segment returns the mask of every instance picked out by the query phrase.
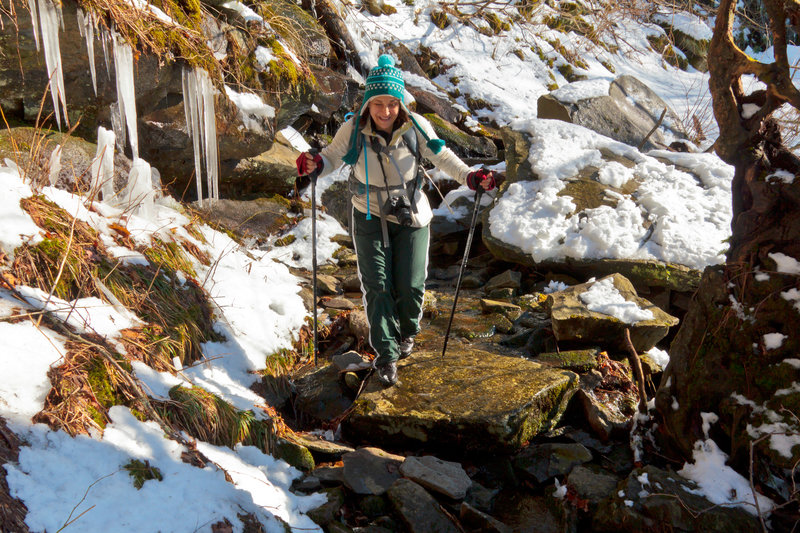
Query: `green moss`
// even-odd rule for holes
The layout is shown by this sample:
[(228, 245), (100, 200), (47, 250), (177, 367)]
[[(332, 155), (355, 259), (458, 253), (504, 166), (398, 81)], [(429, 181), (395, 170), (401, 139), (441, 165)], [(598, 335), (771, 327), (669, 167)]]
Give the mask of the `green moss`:
[(287, 246), (295, 242), (296, 238), (295, 234), (290, 234), (276, 240), (273, 246), (280, 247)]
[(614, 73), (615, 73), (615, 68), (610, 62), (606, 61), (600, 61), (600, 64), (606, 68), (609, 72)]
[(518, 57), (521, 61), (524, 61), (525, 59), (524, 53), (520, 50), (519, 49), (515, 49), (512, 53)]
[(433, 10), (430, 16), (432, 21), (434, 25), (441, 29), (447, 28), (450, 24), (447, 14), (443, 11)]
[(315, 465), (314, 459), (310, 451), (305, 447), (299, 444), (290, 441), (286, 439), (278, 439), (273, 454), (276, 459), (282, 459), (292, 466), (302, 471), (307, 472), (314, 469)]
[(525, 20), (529, 20), (533, 15), (537, 6), (541, 3), (540, 0), (521, 0), (515, 5), (521, 17), (525, 19)]
[(142, 488), (145, 481), (151, 480), (162, 481), (163, 477), (159, 469), (150, 465), (148, 460), (143, 461), (135, 459), (123, 466), (123, 467), (133, 479), (133, 483), (136, 489), (138, 490)]
[(504, 31), (510, 31), (511, 27), (509, 23), (503, 20), (493, 11), (484, 11), (482, 17), (489, 25), (492, 30), (494, 34), (499, 34)]

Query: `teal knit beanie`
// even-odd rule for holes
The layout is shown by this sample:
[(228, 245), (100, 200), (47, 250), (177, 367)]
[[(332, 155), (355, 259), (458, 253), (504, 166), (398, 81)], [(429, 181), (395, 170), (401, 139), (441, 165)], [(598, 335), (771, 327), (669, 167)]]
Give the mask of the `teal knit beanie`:
[(355, 120), (349, 150), (343, 158), (344, 163), (352, 165), (356, 163), (359, 155), (356, 140), (360, 132), (360, 118), (371, 99), (377, 96), (391, 96), (399, 99), (402, 107), (406, 110), (414, 126), (426, 140), (426, 145), (437, 155), (444, 146), (444, 141), (440, 139), (430, 139), (411, 114), (407, 108), (404, 101), (405, 86), (401, 70), (395, 67), (395, 59), (385, 54), (379, 57), (378, 66), (371, 69), (366, 81), (365, 92), (363, 102), (358, 112), (351, 120)]

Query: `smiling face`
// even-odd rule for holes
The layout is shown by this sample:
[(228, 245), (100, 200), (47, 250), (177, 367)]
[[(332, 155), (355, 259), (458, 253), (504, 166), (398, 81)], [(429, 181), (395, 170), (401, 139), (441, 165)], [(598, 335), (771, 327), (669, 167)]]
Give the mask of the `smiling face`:
[(390, 96), (376, 96), (370, 100), (368, 106), (369, 112), (376, 129), (387, 133), (391, 133), (396, 119), (397, 119), (400, 109), (400, 99)]

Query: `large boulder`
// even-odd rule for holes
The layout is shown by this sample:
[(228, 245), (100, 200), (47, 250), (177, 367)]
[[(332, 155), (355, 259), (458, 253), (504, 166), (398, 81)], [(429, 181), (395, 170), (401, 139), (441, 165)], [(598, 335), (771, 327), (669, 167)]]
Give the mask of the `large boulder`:
[[(549, 120), (533, 120), (520, 126), (521, 131), (503, 130), (507, 168), (506, 179), (493, 205), (483, 213), (482, 241), (496, 258), (542, 270), (565, 273), (579, 279), (621, 272), (639, 290), (653, 286), (690, 294), (697, 286), (704, 266), (724, 262), (724, 241), (730, 234), (730, 180), (733, 170), (711, 154), (694, 154), (659, 151), (646, 155), (634, 148), (574, 125), (557, 124)], [(688, 231), (683, 230), (687, 218), (694, 222)], [(561, 156), (568, 147), (570, 156)], [(680, 204), (671, 198), (682, 198)]]
[(478, 350), (451, 350), (444, 359), (439, 353), (419, 352), (399, 363), (400, 384), (383, 390), (373, 378), (355, 403), (352, 411), (343, 424), (343, 431), (354, 441), (366, 441), (394, 447), (404, 446), (449, 447), (456, 445), (466, 450), (518, 449), (533, 436), (548, 430), (557, 424), (578, 384), (578, 376), (572, 372), (545, 367), (529, 360), (502, 356)]
[[(643, 83), (634, 77), (626, 75), (617, 78), (609, 84), (597, 80), (573, 82), (539, 98), (537, 106), (539, 118), (556, 119), (580, 125), (604, 135), (636, 147), (644, 143), (643, 149), (650, 149), (667, 146), (676, 139), (686, 138), (680, 119), (659, 96)], [(662, 112), (666, 113), (660, 122)], [(650, 137), (647, 135), (655, 128)]]
[[(576, 342), (602, 346), (627, 351), (627, 341), (625, 330), (629, 330), (631, 343), (639, 354), (648, 351), (669, 333), (669, 329), (678, 323), (678, 318), (671, 316), (650, 302), (638, 296), (630, 281), (617, 273), (599, 280), (573, 286), (548, 296), (548, 305), (551, 310), (551, 319), (553, 334), (559, 342)], [(648, 311), (652, 318), (638, 320), (631, 323), (601, 311), (591, 310), (582, 296), (594, 286), (604, 280), (611, 280), (616, 291), (625, 301), (614, 306), (624, 318), (625, 309)]]

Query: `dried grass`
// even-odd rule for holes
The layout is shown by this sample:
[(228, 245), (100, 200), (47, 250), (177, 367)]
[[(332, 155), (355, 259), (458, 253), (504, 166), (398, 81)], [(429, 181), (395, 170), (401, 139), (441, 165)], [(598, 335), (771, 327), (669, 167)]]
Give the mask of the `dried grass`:
[[(101, 339), (94, 341), (88, 338), (75, 336), (66, 342), (67, 354), (63, 363), (50, 369), (48, 376), (52, 386), (45, 400), (44, 408), (34, 416), (33, 421), (47, 424), (50, 428), (62, 430), (72, 436), (101, 431), (109, 421), (108, 410), (115, 405), (126, 405), (135, 413), (143, 406), (138, 402), (140, 393), (132, 388), (130, 376), (122, 376), (122, 372), (130, 371), (130, 364), (119, 355), (104, 348)], [(117, 365), (109, 362), (109, 356), (117, 360)]]
[[(118, 230), (116, 237), (118, 244), (141, 252), (151, 260), (151, 265), (122, 266), (110, 255), (94, 230), (84, 223), (76, 220), (67, 212), (43, 198), (36, 196), (22, 201), (22, 206), (47, 233), (45, 240), (36, 246), (24, 245), (17, 250), (11, 273), (23, 284), (35, 287), (69, 301), (90, 296), (109, 300), (109, 292), (115, 300), (131, 310), (150, 326), (143, 329), (147, 340), (137, 342), (141, 347), (156, 348), (159, 353), (146, 358), (152, 362), (157, 359), (171, 363), (176, 356), (186, 366), (202, 357), (200, 346), (203, 342), (223, 340), (214, 330), (212, 306), (205, 291), (191, 277), (186, 283), (180, 284), (175, 272), (180, 271), (190, 277), (196, 274), (191, 263), (179, 243), (156, 240), (153, 247), (135, 246), (125, 231)], [(162, 363), (154, 363), (154, 367), (165, 368)], [(199, 248), (196, 253), (203, 258)]]
[[(27, 509), (23, 502), (11, 496), (6, 479), (6, 472), (4, 468), (0, 468), (0, 531), (5, 532), (25, 533), (29, 531), (24, 521), (27, 513)], [(4, 419), (0, 416), (0, 467), (6, 463), (18, 461), (20, 442), (16, 435), (9, 430)]]
[(169, 391), (171, 401), (154, 402), (155, 407), (170, 426), (186, 432), (196, 438), (212, 444), (233, 447), (239, 443), (255, 446), (267, 453), (272, 449), (275, 425), (273, 420), (258, 420), (251, 411), (238, 410), (233, 405), (213, 394), (198, 387), (188, 388), (177, 386)]

